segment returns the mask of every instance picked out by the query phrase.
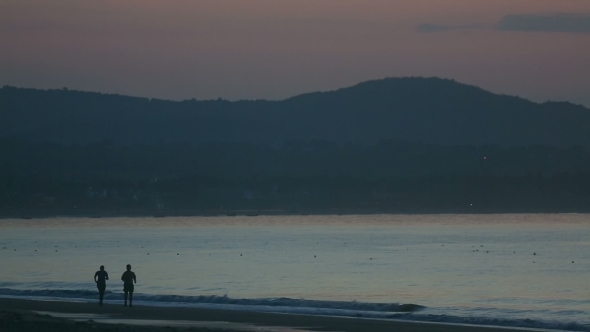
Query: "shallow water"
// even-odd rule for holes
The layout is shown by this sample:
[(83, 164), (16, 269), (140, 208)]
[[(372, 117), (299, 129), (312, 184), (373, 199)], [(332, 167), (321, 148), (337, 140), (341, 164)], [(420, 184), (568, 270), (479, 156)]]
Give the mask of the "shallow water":
[[(400, 215), (209, 217), (163, 218), (63, 218), (32, 220), (0, 220), (0, 235), (0, 271), (0, 294), (19, 296), (93, 297), (95, 288), (92, 276), (102, 263), (110, 275), (107, 300), (118, 300), (122, 285), (119, 279), (127, 263), (132, 264), (138, 278), (137, 299), (151, 304), (179, 302), (197, 304), (255, 306), (256, 310), (337, 314), (336, 310), (345, 310), (347, 315), (378, 311), (383, 317), (506, 325), (537, 326), (590, 331), (590, 215), (568, 214), (510, 215)], [(396, 307), (378, 307), (377, 303), (410, 303), (426, 306), (425, 310), (402, 316), (390, 314)], [(297, 301), (268, 302), (272, 298), (289, 298)], [(255, 301), (238, 302), (231, 300), (243, 298)], [(371, 304), (363, 307), (359, 302)]]
[(176, 320), (135, 319), (128, 319), (114, 318), (109, 315), (60, 313), (54, 312), (37, 311), (38, 314), (84, 322), (91, 320), (98, 323), (109, 324), (120, 324), (146, 326), (173, 327), (184, 327), (201, 328), (226, 331), (261, 332), (312, 332), (307, 330), (288, 327), (260, 326), (236, 323), (211, 321), (198, 321)]

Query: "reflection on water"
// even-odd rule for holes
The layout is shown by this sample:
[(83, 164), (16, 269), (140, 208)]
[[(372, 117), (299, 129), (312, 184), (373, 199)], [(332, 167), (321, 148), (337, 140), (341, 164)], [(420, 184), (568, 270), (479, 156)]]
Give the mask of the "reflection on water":
[(254, 325), (215, 321), (197, 321), (175, 320), (131, 319), (124, 319), (112, 318), (108, 315), (88, 314), (64, 313), (36, 311), (37, 314), (48, 315), (59, 318), (70, 319), (76, 321), (87, 321), (91, 320), (98, 323), (111, 324), (122, 324), (129, 325), (150, 326), (173, 327), (189, 327), (213, 329), (218, 329), (230, 331), (242, 331), (246, 332), (250, 331), (263, 332), (312, 332), (307, 330), (297, 329), (290, 327), (256, 326)]

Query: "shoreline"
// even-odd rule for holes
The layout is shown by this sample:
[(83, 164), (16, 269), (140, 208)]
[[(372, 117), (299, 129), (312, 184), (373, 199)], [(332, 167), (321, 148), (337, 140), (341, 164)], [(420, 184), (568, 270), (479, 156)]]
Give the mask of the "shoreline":
[[(181, 331), (248, 331), (249, 327), (261, 331), (329, 331), (352, 332), (370, 331), (379, 332), (391, 331), (408, 332), (474, 332), (478, 331), (495, 332), (542, 331), (541, 329), (526, 329), (440, 323), (418, 322), (339, 317), (252, 312), (230, 310), (143, 306), (137, 305), (132, 308), (109, 304), (100, 307), (94, 302), (78, 302), (46, 301), (0, 298), (0, 313), (2, 317), (18, 317), (13, 319), (0, 319), (0, 330), (5, 331), (32, 331), (29, 325), (39, 321), (47, 320), (44, 324), (51, 324), (56, 330), (73, 331), (83, 331), (95, 329), (97, 325), (102, 330), (108, 326), (117, 329), (122, 323), (128, 332), (143, 331), (147, 325), (150, 331), (171, 331), (175, 329)], [(114, 319), (109, 323), (100, 323), (100, 319), (90, 321), (83, 319), (94, 316)], [(35, 312), (67, 314), (49, 318)], [(74, 317), (81, 314), (78, 324), (68, 317)]]
[(271, 210), (236, 210), (186, 211), (131, 211), (123, 212), (119, 211), (115, 212), (111, 211), (79, 211), (79, 213), (72, 213), (72, 211), (54, 211), (50, 213), (45, 213), (36, 211), (32, 213), (25, 213), (27, 212), (5, 214), (0, 211), (0, 220), (9, 219), (20, 219), (24, 220), (35, 219), (70, 218), (90, 218), (94, 219), (109, 218), (152, 218), (157, 219), (169, 217), (247, 217), (270, 216), (317, 216), (336, 215), (340, 216), (361, 215), (450, 215), (454, 214), (458, 215), (515, 214), (590, 214), (590, 210), (578, 211), (570, 211), (562, 210), (558, 211), (546, 210), (548, 211), (540, 210), (531, 211), (525, 210), (479, 210), (473, 209), (455, 210), (451, 211), (447, 210), (431, 210), (399, 211), (377, 210), (367, 210), (357, 209), (351, 210), (323, 209), (316, 209), (307, 211)]

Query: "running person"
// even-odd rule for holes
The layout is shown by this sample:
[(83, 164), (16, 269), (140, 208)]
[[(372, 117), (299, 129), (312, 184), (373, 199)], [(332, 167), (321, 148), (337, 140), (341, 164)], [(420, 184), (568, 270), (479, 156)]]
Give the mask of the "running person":
[(99, 305), (102, 306), (103, 304), (103, 299), (106, 288), (106, 280), (108, 280), (109, 279), (108, 274), (104, 269), (104, 265), (100, 265), (100, 270), (96, 272), (94, 276), (94, 280), (97, 285), (97, 286), (99, 293)]
[(135, 273), (131, 271), (131, 265), (127, 263), (126, 269), (127, 269), (123, 274), (121, 278), (121, 279), (124, 283), (124, 306), (127, 306), (127, 300), (129, 297), (129, 307), (132, 307), (132, 301), (134, 289), (134, 283), (136, 283), (136, 277)]

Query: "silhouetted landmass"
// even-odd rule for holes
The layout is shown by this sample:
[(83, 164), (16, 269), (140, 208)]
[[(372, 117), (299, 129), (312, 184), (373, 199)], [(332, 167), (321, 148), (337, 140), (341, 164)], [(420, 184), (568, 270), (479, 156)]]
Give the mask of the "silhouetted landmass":
[(192, 101), (175, 102), (63, 90), (45, 91), (4, 87), (0, 95), (0, 216), (19, 217), (62, 215), (106, 216), (115, 215), (175, 215), (287, 213), (471, 213), (509, 212), (590, 212), (590, 111), (583, 107), (565, 103), (538, 104), (514, 97), (495, 95), (474, 87), (439, 79), (404, 78), (373, 81), (332, 92), (307, 94), (282, 101)]
[(282, 101), (245, 101), (231, 102), (222, 100), (206, 101), (189, 100), (180, 102), (64, 90), (52, 90), (46, 91), (5, 87), (0, 90), (0, 135), (65, 143), (91, 143), (107, 139), (117, 144), (142, 144), (184, 142), (193, 144), (246, 141), (258, 144), (280, 144), (287, 140), (308, 140), (319, 139), (342, 143), (346, 142), (373, 144), (381, 140), (389, 140), (443, 144), (494, 144), (515, 146), (536, 144), (557, 146), (590, 145), (590, 109), (567, 103), (534, 103), (521, 98), (494, 94), (475, 87), (437, 78), (392, 78), (363, 83), (336, 91), (305, 94)]
[(372, 146), (342, 145), (326, 141), (290, 141), (278, 146), (265, 146), (247, 143), (232, 143), (194, 146), (173, 144), (125, 146), (107, 142), (83, 145), (29, 142), (17, 139), (2, 139), (0, 143), (3, 159), (0, 165), (0, 215), (15, 217), (37, 215), (180, 215), (242, 213), (374, 213), (497, 212), (590, 212), (590, 153), (582, 147), (562, 148), (543, 146), (513, 147), (487, 146), (445, 146), (384, 141)]

